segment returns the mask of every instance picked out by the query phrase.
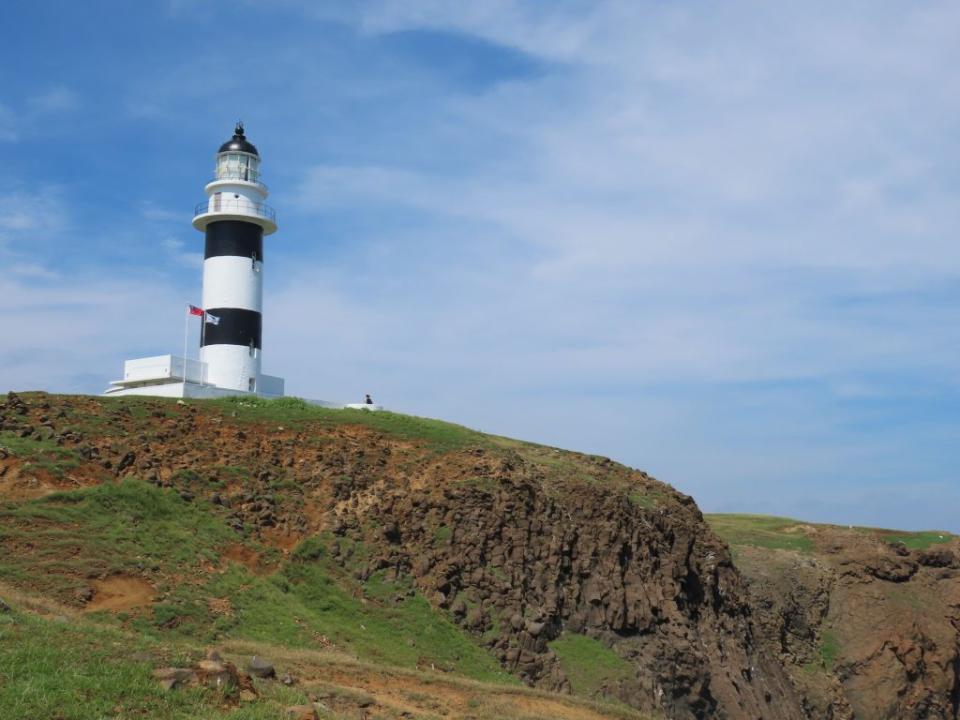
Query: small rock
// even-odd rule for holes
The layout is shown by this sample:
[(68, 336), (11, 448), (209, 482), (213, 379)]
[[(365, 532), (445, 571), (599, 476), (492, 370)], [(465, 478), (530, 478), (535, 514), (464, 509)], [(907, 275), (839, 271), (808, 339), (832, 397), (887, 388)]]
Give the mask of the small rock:
[(117, 466), (117, 472), (119, 473), (132, 465), (135, 461), (136, 457), (134, 453), (131, 451), (128, 452), (122, 457)]
[(77, 600), (83, 603), (89, 603), (94, 597), (95, 593), (94, 589), (90, 587), (85, 587), (77, 590), (75, 593)]
[(50, 440), (54, 437), (55, 433), (54, 428), (47, 426), (42, 426), (35, 432), (40, 440)]
[(253, 656), (247, 668), (251, 675), (262, 678), (268, 678), (275, 677), (276, 673), (273, 665), (267, 662), (258, 656)]
[(158, 669), (153, 671), (153, 677), (159, 681), (162, 687), (166, 690), (174, 690), (192, 683), (196, 680), (196, 674), (189, 668), (179, 668), (170, 667)]
[(286, 716), (292, 720), (318, 720), (319, 716), (314, 705), (298, 705), (286, 708)]
[(291, 675), (287, 673), (281, 677), (281, 681), (284, 685), (291, 686), (296, 683), (296, 679)]
[(538, 637), (542, 632), (545, 626), (545, 623), (541, 622), (528, 621), (525, 624), (525, 630), (533, 637)]
[(220, 660), (204, 659), (197, 663), (197, 669), (207, 674), (218, 674), (224, 672), (226, 669)]
[(4, 614), (13, 612), (11, 606), (7, 603), (0, 597), (0, 613), (4, 613)]

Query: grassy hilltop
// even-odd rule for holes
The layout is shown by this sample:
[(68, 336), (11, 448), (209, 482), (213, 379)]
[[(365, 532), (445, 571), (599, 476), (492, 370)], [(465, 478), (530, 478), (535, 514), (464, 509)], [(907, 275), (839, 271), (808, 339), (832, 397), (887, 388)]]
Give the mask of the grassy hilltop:
[[(286, 707), (318, 701), (318, 716), (331, 718), (472, 717), (641, 718), (627, 707), (591, 700), (608, 675), (622, 675), (628, 665), (597, 641), (581, 636), (557, 642), (557, 653), (572, 675), (579, 698), (527, 689), (445, 611), (435, 608), (407, 579), (365, 569), (372, 548), (325, 530), (298, 534), (279, 527), (309, 504), (296, 473), (268, 455), (279, 438), (301, 430), (371, 431), (410, 447), (408, 463), (432, 462), (459, 448), (520, 450), (547, 463), (560, 476), (579, 473), (576, 457), (435, 421), (394, 414), (320, 409), (296, 400), (227, 400), (185, 404), (155, 399), (55, 398), (24, 392), (27, 423), (7, 420), (0, 432), (0, 593), (10, 609), (0, 613), (0, 705), (5, 717), (112, 718), (287, 718)], [(245, 701), (199, 688), (164, 691), (150, 673), (157, 667), (189, 665), (213, 646), (240, 667), (253, 654), (263, 655), (298, 680), (294, 685), (260, 682), (256, 700)], [(264, 463), (198, 460), (211, 435), (195, 425), (227, 424), (236, 443), (252, 444)], [(263, 507), (274, 515), (239, 518), (226, 504)], [(127, 456), (155, 456), (161, 446), (168, 451), (169, 467)], [(319, 432), (312, 439), (320, 450), (329, 439)], [(188, 416), (188, 432), (170, 431)], [(436, 542), (444, 542), (444, 528), (437, 529)], [(487, 483), (483, 478), (465, 478), (465, 483)], [(362, 454), (362, 436), (354, 449)]]
[[(744, 515), (701, 515), (692, 500), (641, 472), (598, 457), (487, 435), (457, 425), (391, 413), (321, 409), (295, 399), (183, 402), (149, 398), (116, 399), (24, 393), (0, 403), (0, 718), (232, 718), (237, 720), (302, 717), (398, 720), (402, 718), (551, 719), (758, 717), (854, 718), (947, 717), (959, 676), (960, 542), (954, 535), (812, 524), (786, 518)], [(275, 665), (276, 678), (246, 677), (253, 654)], [(193, 679), (168, 691), (157, 679), (177, 667)], [(208, 669), (232, 667), (223, 685)], [(203, 659), (214, 649), (222, 660)]]

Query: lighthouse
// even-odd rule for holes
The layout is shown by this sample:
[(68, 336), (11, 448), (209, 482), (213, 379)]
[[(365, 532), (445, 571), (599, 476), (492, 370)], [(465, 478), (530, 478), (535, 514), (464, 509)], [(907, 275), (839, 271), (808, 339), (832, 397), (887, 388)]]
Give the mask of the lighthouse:
[(264, 238), (277, 231), (276, 212), (265, 202), (269, 192), (261, 179), (259, 151), (247, 138), (243, 124), (238, 122), (231, 138), (222, 144), (216, 154), (213, 178), (205, 186), (206, 199), (195, 208), (192, 227), (204, 233), (204, 252), (201, 307), (188, 306), (191, 315), (199, 315), (201, 320), (199, 360), (190, 359), (186, 347), (182, 356), (162, 355), (125, 361), (123, 379), (112, 381), (106, 395), (152, 395), (174, 397), (213, 397), (242, 394), (276, 397), (284, 394), (284, 379), (261, 373), (263, 316)]
[(242, 123), (238, 123), (232, 138), (222, 144), (217, 154), (214, 179), (205, 186), (207, 199), (196, 207), (192, 226), (205, 234), (202, 301), (204, 313), (201, 337), (200, 361), (206, 365), (206, 381), (220, 388), (257, 393), (260, 375), (262, 344), (262, 295), (264, 266), (263, 239), (277, 230), (274, 210), (266, 204), (267, 188), (260, 180), (260, 156), (255, 146), (247, 140)]

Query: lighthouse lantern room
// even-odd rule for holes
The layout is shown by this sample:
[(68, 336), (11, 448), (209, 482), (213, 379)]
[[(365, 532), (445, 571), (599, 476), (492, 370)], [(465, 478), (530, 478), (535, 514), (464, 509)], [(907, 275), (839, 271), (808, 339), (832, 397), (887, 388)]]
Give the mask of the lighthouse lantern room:
[(270, 397), (283, 396), (284, 379), (263, 374), (261, 368), (263, 314), (262, 309), (264, 263), (263, 238), (277, 231), (275, 212), (265, 201), (269, 192), (260, 179), (260, 157), (256, 147), (246, 138), (243, 123), (238, 123), (233, 135), (217, 152), (213, 178), (205, 187), (206, 199), (197, 206), (194, 213), (193, 226), (205, 235), (203, 271), (202, 308), (189, 307), (191, 314), (201, 316), (201, 329), (199, 361), (184, 356), (164, 355), (125, 361), (123, 380), (112, 381), (106, 395), (155, 395), (173, 397), (214, 397), (247, 393)]

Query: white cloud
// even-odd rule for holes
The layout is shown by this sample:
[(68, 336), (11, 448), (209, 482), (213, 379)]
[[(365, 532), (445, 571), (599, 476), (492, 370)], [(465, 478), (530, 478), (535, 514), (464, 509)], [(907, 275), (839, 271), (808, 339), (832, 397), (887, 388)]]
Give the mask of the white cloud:
[(13, 142), (18, 140), (18, 134), (16, 128), (16, 120), (13, 112), (6, 106), (0, 102), (0, 142)]
[(141, 214), (144, 219), (153, 222), (170, 222), (183, 223), (189, 219), (190, 216), (181, 211), (177, 211), (159, 207), (151, 201), (144, 201), (141, 205)]
[(178, 346), (179, 330), (182, 326), (183, 304), (171, 288), (145, 277), (117, 281), (98, 276), (73, 276), (69, 284), (45, 277), (22, 277), (0, 274), (0, 323), (9, 342), (0, 347), (0, 365), (5, 389), (43, 389), (67, 392), (93, 392), (105, 388), (108, 377), (118, 377), (125, 358), (175, 351)]
[[(393, 393), (397, 406), (503, 432), (603, 452), (649, 468), (691, 492), (709, 508), (789, 512), (791, 506), (836, 519), (838, 512), (808, 507), (800, 493), (777, 505), (787, 489), (813, 475), (842, 482), (845, 468), (856, 468), (851, 483), (909, 472), (943, 478), (946, 445), (916, 458), (897, 402), (923, 413), (914, 384), (948, 395), (960, 391), (955, 360), (960, 344), (953, 317), (960, 266), (954, 125), (960, 106), (949, 70), (960, 62), (960, 9), (947, 2), (777, 5), (741, 1), (712, 7), (616, 2), (519, 5), (517, 3), (367, 2), (359, 23), (370, 34), (429, 28), (467, 32), (556, 64), (537, 76), (495, 85), (489, 92), (454, 94), (425, 115), (433, 123), (416, 130), (437, 142), (422, 162), (316, 164), (306, 171), (297, 196), (298, 209), (308, 213), (402, 213), (402, 229), (365, 228), (349, 241), (359, 247), (317, 278), (295, 278), (267, 304), (288, 319), (268, 327), (278, 349), (297, 342), (297, 352), (278, 359), (299, 392), (329, 394), (338, 388)], [(313, 333), (324, 360), (320, 369), (303, 336)], [(888, 407), (865, 419), (855, 415), (863, 403)], [(323, 321), (298, 321), (296, 309), (308, 307)], [(879, 518), (845, 507), (852, 520)], [(446, 152), (457, 158), (456, 165), (437, 162)], [(850, 489), (851, 504), (864, 493)]]
[(46, 186), (36, 190), (18, 189), (0, 193), (0, 259), (12, 273), (17, 268), (26, 271), (19, 274), (30, 274), (31, 267), (35, 275), (48, 264), (44, 257), (51, 243), (55, 243), (66, 225), (68, 216), (67, 210), (63, 202), (61, 190), (58, 186)]
[(80, 107), (80, 99), (75, 91), (63, 85), (55, 85), (39, 93), (28, 98), (28, 106), (34, 111), (39, 113), (50, 114), (62, 113), (74, 111)]
[(8, 265), (7, 270), (13, 275), (23, 277), (45, 279), (53, 279), (58, 277), (59, 274), (40, 264), (26, 262), (24, 263), (15, 263)]
[(203, 261), (203, 257), (202, 253), (184, 251), (185, 242), (172, 237), (162, 239), (161, 244), (164, 249), (175, 261), (181, 265), (192, 268), (198, 268), (202, 267)]

